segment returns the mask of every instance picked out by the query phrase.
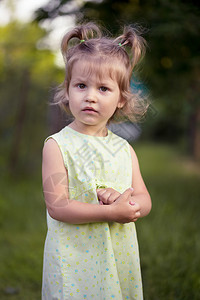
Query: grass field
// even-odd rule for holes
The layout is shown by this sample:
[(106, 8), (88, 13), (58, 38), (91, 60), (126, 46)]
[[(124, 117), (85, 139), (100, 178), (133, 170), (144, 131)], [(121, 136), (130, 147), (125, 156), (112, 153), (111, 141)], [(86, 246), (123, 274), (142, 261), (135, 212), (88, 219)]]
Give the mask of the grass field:
[(200, 200), (200, 170), (197, 165), (180, 156), (177, 152), (169, 147), (163, 146), (143, 146), (138, 148), (138, 156), (141, 161), (141, 167), (144, 178), (152, 197), (153, 207), (150, 215), (143, 219), (139, 220), (137, 224), (138, 236), (140, 247), (145, 300), (196, 300), (200, 299), (200, 239), (199, 222)]
[[(180, 155), (177, 150), (166, 145), (142, 144), (136, 144), (135, 148), (138, 155), (143, 176), (152, 197), (153, 207), (149, 216), (137, 222), (138, 237), (139, 241), (145, 300), (200, 300), (200, 233), (199, 229), (200, 195), (200, 171), (197, 165)], [(43, 248), (46, 230), (45, 209), (41, 187), (41, 176), (37, 178), (3, 178), (0, 184), (1, 191), (0, 200), (0, 258), (1, 262), (0, 273), (0, 299), (23, 300), (40, 300)]]

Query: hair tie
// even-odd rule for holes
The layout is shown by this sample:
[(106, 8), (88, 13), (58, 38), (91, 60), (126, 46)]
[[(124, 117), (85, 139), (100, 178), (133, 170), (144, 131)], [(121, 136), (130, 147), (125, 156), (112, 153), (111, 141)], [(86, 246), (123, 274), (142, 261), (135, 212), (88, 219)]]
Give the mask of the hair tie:
[(80, 44), (86, 41), (83, 39), (81, 41), (80, 39)]
[(123, 45), (120, 43), (117, 44), (121, 47)]

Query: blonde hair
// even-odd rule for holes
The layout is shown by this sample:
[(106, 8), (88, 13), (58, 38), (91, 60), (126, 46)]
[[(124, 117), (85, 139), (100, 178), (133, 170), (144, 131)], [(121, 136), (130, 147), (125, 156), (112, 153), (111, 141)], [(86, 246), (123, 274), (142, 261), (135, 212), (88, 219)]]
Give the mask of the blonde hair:
[(107, 71), (110, 77), (115, 79), (118, 83), (122, 99), (126, 102), (122, 108), (117, 108), (114, 114), (109, 121), (113, 120), (118, 121), (127, 118), (132, 121), (135, 122), (143, 117), (148, 108), (148, 101), (142, 97), (140, 93), (132, 93), (130, 85), (133, 70), (144, 55), (146, 43), (139, 30), (129, 26), (124, 28), (123, 34), (114, 39), (106, 35), (102, 37), (102, 31), (95, 23), (88, 23), (76, 27), (64, 35), (61, 45), (61, 49), (65, 64), (66, 70), (65, 80), (58, 88), (54, 97), (54, 103), (59, 105), (63, 109), (69, 113), (70, 112), (67, 98), (66, 97), (66, 91), (68, 91), (73, 66), (76, 61), (86, 61), (89, 66), (88, 71), (91, 75), (95, 73), (101, 80)]

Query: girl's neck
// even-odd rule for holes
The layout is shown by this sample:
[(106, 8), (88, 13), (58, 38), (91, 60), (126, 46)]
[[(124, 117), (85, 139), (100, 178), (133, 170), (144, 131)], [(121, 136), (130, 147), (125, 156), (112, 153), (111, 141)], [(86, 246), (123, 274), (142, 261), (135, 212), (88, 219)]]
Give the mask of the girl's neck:
[(83, 134), (88, 135), (94, 136), (103, 137), (107, 136), (108, 132), (106, 126), (100, 127), (84, 125), (78, 127), (75, 119), (73, 122), (68, 125), (69, 127), (78, 132)]

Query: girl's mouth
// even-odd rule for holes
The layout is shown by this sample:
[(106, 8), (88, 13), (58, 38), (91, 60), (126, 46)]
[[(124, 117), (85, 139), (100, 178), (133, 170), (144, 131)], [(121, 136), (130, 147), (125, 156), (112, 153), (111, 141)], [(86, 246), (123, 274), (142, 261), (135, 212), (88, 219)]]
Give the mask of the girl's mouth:
[(82, 111), (90, 113), (97, 113), (97, 112), (94, 108), (90, 107), (85, 107)]

